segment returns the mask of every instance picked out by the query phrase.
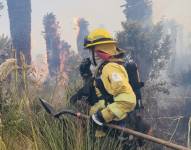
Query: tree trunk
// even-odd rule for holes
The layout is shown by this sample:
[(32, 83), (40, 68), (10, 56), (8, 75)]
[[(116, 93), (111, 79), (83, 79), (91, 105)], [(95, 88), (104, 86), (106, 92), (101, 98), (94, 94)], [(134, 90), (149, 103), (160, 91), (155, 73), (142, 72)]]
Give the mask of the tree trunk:
[(25, 58), (25, 62), (28, 64), (31, 64), (31, 0), (7, 0), (8, 9), (10, 24), (10, 30), (13, 46), (16, 50), (17, 63), (20, 65), (21, 65), (22, 60), (20, 56), (22, 54), (23, 54)]

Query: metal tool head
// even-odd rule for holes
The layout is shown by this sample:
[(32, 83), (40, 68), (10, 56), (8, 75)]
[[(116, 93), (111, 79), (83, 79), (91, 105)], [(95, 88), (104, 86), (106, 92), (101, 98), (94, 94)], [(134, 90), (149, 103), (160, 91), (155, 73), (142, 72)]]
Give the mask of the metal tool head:
[(46, 101), (44, 99), (40, 98), (39, 99), (43, 107), (46, 111), (47, 112), (52, 115), (54, 116), (55, 112), (54, 108)]
[(55, 113), (54, 116), (54, 117), (58, 118), (62, 115), (67, 114), (71, 115), (76, 116), (76, 113), (71, 110), (63, 108), (62, 109)]
[(39, 98), (40, 101), (43, 107), (46, 111), (47, 112), (56, 118), (59, 118), (61, 115), (68, 114), (75, 116), (76, 116), (76, 113), (71, 110), (70, 110), (63, 108), (57, 112), (54, 110), (54, 109), (48, 102), (41, 98)]

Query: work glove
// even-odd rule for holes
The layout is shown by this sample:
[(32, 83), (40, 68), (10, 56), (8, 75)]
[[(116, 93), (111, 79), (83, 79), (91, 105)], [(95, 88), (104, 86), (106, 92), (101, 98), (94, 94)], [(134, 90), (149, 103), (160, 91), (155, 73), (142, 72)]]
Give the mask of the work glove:
[(95, 137), (100, 138), (106, 136), (106, 134), (104, 130), (106, 130), (106, 127), (104, 125), (105, 121), (100, 111), (97, 111), (97, 112), (92, 115), (91, 114), (90, 120), (90, 124), (93, 129), (95, 133)]
[(103, 117), (101, 112), (99, 111), (97, 111), (97, 112), (92, 115), (91, 114), (90, 120), (93, 126), (97, 127), (101, 127), (104, 126), (105, 121)]
[(101, 110), (105, 108), (105, 100), (100, 100), (92, 106), (91, 107), (89, 111), (89, 114), (92, 115), (96, 113), (96, 112)]
[(86, 58), (84, 59), (83, 59), (81, 63), (79, 68), (80, 74), (82, 77), (84, 79), (90, 76), (92, 76), (91, 70), (90, 69), (91, 63), (90, 58)]

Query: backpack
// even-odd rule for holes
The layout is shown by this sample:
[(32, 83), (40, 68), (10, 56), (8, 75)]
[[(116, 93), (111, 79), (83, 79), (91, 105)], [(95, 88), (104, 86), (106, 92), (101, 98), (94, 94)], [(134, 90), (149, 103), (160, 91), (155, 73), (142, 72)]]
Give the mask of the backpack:
[[(134, 62), (123, 63), (121, 62), (114, 62), (117, 63), (124, 66), (124, 67), (127, 72), (129, 78), (129, 82), (136, 96), (137, 105), (136, 105), (135, 109), (141, 109), (143, 108), (141, 92), (141, 88), (144, 86), (144, 82), (140, 82), (138, 68), (137, 69), (137, 64)], [(104, 62), (99, 66), (98, 71), (95, 78), (96, 87), (98, 88), (101, 93), (102, 96), (98, 99), (105, 99), (106, 101), (106, 103), (112, 103), (113, 101), (113, 96), (107, 92), (107, 90), (105, 88), (100, 76), (101, 76), (103, 67), (110, 62)]]

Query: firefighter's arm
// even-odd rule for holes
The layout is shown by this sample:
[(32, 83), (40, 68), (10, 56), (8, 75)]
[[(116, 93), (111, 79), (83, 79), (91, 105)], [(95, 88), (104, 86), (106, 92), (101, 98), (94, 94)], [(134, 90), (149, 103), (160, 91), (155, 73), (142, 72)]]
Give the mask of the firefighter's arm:
[(98, 102), (94, 104), (95, 105), (91, 107), (89, 113), (91, 115), (97, 112), (98, 111), (103, 110), (101, 109), (105, 108), (105, 101), (103, 100), (99, 100)]
[(121, 93), (123, 94), (119, 94), (116, 98), (115, 96), (114, 101), (113, 103), (108, 105), (106, 108), (101, 111), (102, 114), (105, 121), (105, 122), (109, 122), (113, 120), (113, 119), (117, 119), (120, 120), (124, 118), (128, 112), (131, 112), (134, 108), (136, 104), (136, 102), (134, 102), (126, 101), (126, 97), (130, 96), (126, 93)]
[(134, 97), (131, 98), (131, 101), (127, 101), (127, 99), (129, 96), (129, 94), (125, 93), (121, 93), (123, 94), (120, 94), (114, 98), (114, 102), (110, 104), (105, 108), (99, 109), (101, 105), (100, 104), (101, 102), (103, 106), (103, 101), (98, 102), (90, 111), (90, 115), (94, 114), (94, 118), (92, 118), (98, 122), (105, 123), (111, 122), (114, 119), (120, 120), (126, 117), (127, 113), (132, 111), (134, 108), (136, 104), (135, 100), (134, 102)]

